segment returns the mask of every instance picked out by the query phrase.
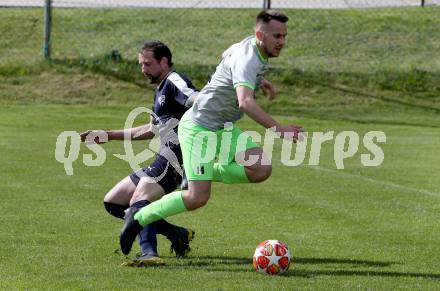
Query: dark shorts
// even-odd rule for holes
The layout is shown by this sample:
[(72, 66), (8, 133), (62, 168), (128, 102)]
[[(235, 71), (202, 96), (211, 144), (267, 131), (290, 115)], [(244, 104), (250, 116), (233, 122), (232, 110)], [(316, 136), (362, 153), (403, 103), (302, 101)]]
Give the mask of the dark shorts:
[[(172, 192), (181, 185), (182, 177), (165, 157), (159, 154), (157, 154), (154, 159), (149, 166), (132, 173), (129, 177), (136, 186), (139, 183), (140, 177), (147, 175), (146, 176), (157, 179), (157, 183), (164, 189), (166, 194)], [(182, 158), (181, 154), (180, 147), (171, 148), (178, 160), (180, 165), (182, 165)], [(142, 170), (145, 175), (140, 174)]]

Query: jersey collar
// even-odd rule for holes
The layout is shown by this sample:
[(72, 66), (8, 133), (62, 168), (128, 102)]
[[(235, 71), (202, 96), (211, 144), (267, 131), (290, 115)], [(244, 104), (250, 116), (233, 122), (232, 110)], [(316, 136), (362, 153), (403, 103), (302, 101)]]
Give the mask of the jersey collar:
[(168, 77), (171, 73), (175, 72), (174, 70), (170, 70), (168, 73), (163, 79), (160, 83), (156, 88), (160, 88), (164, 82)]
[(262, 63), (266, 63), (268, 62), (268, 58), (264, 58), (263, 54), (261, 53), (260, 49), (256, 43), (256, 39), (254, 36), (251, 40), (252, 45), (255, 46), (257, 51), (258, 55), (259, 58)]

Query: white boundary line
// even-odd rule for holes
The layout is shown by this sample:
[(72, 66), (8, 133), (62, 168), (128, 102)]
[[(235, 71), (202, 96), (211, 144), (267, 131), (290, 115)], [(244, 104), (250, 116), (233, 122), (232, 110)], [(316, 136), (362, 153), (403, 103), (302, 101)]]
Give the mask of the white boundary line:
[(427, 190), (410, 187), (387, 181), (378, 180), (373, 178), (344, 172), (343, 170), (337, 170), (326, 168), (319, 166), (309, 166), (305, 168), (321, 171), (328, 172), (348, 178), (360, 179), (365, 181), (370, 182), (389, 188), (393, 188), (407, 192), (422, 194), (435, 197), (440, 197), (440, 193)]

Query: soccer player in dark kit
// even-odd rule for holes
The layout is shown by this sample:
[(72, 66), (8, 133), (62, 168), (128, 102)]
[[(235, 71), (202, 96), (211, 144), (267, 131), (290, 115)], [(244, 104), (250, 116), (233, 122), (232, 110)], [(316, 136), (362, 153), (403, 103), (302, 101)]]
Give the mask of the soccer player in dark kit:
[[(109, 140), (124, 140), (124, 134), (134, 140), (152, 139), (159, 132), (161, 127), (176, 134), (176, 140), (162, 139), (159, 151), (150, 165), (124, 178), (111, 189), (104, 197), (104, 207), (113, 216), (123, 219), (139, 209), (160, 198), (164, 195), (173, 191), (182, 183), (182, 175), (177, 170), (182, 164), (182, 157), (180, 147), (177, 140), (177, 128), (166, 128), (172, 121), (176, 123), (192, 105), (198, 93), (190, 81), (172, 69), (172, 55), (170, 49), (160, 41), (151, 41), (145, 43), (139, 52), (138, 59), (143, 73), (152, 83), (157, 85), (154, 96), (153, 114), (150, 123), (138, 127), (115, 130), (91, 130), (81, 133), (81, 141), (87, 141), (87, 135), (93, 132), (94, 134), (103, 133), (107, 134)], [(164, 220), (159, 220), (140, 229), (138, 233), (140, 247), (142, 252), (141, 256), (122, 264), (128, 266), (164, 265), (164, 261), (158, 256), (156, 233), (164, 235), (171, 241), (171, 248), (175, 253), (177, 257), (184, 257), (190, 249), (189, 244), (194, 235), (194, 231), (189, 229), (173, 225)], [(96, 139), (90, 142), (100, 142)], [(169, 132), (164, 134), (169, 136)]]

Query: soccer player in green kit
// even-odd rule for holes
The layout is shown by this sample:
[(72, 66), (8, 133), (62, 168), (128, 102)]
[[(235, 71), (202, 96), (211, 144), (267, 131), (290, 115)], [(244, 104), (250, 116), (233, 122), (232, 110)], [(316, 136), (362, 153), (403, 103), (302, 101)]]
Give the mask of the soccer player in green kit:
[[(273, 10), (263, 10), (256, 17), (255, 34), (231, 46), (223, 53), (221, 61), (208, 84), (201, 90), (193, 106), (184, 115), (179, 123), (178, 132), (185, 170), (189, 183), (188, 190), (178, 191), (171, 193), (126, 217), (120, 236), (121, 249), (124, 254), (128, 254), (139, 230), (144, 226), (161, 219), (184, 212), (194, 210), (205, 205), (210, 198), (212, 182), (233, 183), (256, 183), (264, 181), (270, 176), (272, 169), (271, 162), (260, 147), (249, 139), (240, 147), (242, 131), (233, 124), (246, 114), (259, 124), (277, 133), (280, 137), (296, 141), (302, 132), (302, 127), (295, 125), (283, 125), (277, 122), (255, 102), (254, 93), (260, 87), (271, 100), (275, 97), (275, 90), (271, 83), (262, 78), (268, 67), (268, 59), (278, 57), (286, 42), (288, 17), (281, 12)], [(223, 155), (222, 135), (226, 133), (230, 136), (227, 156)], [(249, 165), (246, 160), (254, 157), (254, 162)], [(218, 160), (222, 155), (222, 163)], [(210, 154), (212, 159), (206, 159)]]

